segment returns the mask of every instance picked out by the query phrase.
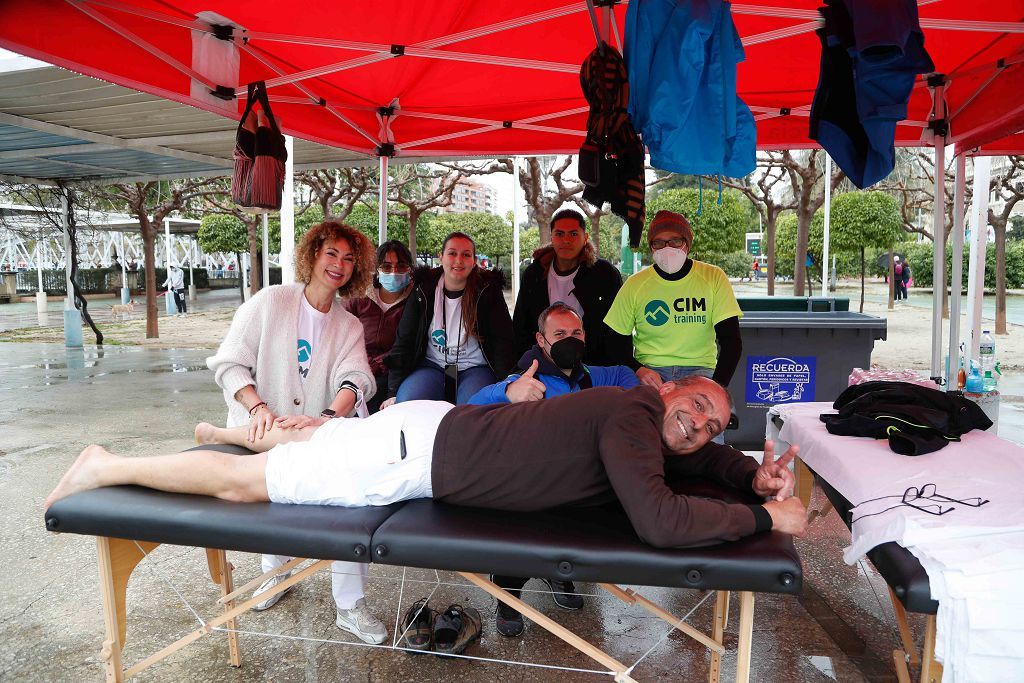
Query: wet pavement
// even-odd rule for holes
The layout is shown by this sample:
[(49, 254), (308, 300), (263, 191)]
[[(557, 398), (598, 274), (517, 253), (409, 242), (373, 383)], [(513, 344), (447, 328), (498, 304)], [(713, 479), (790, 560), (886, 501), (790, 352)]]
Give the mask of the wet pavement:
[[(0, 681), (77, 681), (100, 680), (103, 622), (97, 590), (96, 548), (92, 538), (44, 530), (41, 501), (84, 445), (97, 442), (120, 454), (147, 455), (190, 448), (192, 428), (199, 420), (222, 421), (226, 409), (204, 361), (210, 351), (129, 347), (71, 350), (55, 344), (0, 343), (0, 491), (4, 520), (0, 538), (5, 575), (0, 595)], [(321, 574), (291, 592), (273, 609), (240, 619), (243, 667), (230, 668), (224, 636), (209, 636), (143, 673), (142, 680), (258, 681), (267, 680), (568, 682), (610, 680), (606, 675), (411, 655), (355, 645), (354, 638), (336, 628), (327, 575)], [(816, 521), (808, 537), (797, 542), (806, 573), (802, 596), (758, 595), (754, 623), (753, 681), (895, 681), (890, 656), (898, 641), (884, 583), (866, 563), (847, 567), (840, 558), (850, 536), (834, 513)], [(135, 571), (129, 588), (127, 662), (135, 662), (198, 626), (182, 599), (207, 618), (218, 613), (213, 604), (219, 594), (208, 578), (203, 551), (163, 545)], [(485, 616), (483, 639), (466, 650), (473, 657), (511, 659), (548, 666), (599, 669), (590, 660), (532, 624), (519, 639), (502, 638), (493, 630), (494, 601), (452, 573), (373, 566), (367, 599), (393, 632), (397, 612), (442, 583), (431, 603), (440, 608), (451, 602), (475, 606)], [(526, 601), (589, 639), (628, 665), (638, 660), (670, 630), (662, 621), (611, 598), (588, 598), (584, 610), (568, 612), (555, 608), (547, 594), (527, 593)], [(710, 657), (699, 645), (674, 632), (644, 658), (632, 673), (637, 680), (706, 680)], [(679, 616), (696, 608), (688, 623), (709, 631), (713, 599), (701, 604), (704, 593), (670, 589), (645, 589), (641, 592)], [(727, 631), (722, 681), (735, 676), (739, 600), (734, 600)], [(231, 552), (238, 586), (259, 574), (256, 556)], [(1020, 435), (1024, 415), (1006, 401), (1000, 428)], [(1003, 382), (1007, 395), (1024, 395), (1024, 376)], [(598, 594), (596, 585), (579, 584), (583, 593)], [(535, 580), (526, 586), (537, 591), (543, 586)]]

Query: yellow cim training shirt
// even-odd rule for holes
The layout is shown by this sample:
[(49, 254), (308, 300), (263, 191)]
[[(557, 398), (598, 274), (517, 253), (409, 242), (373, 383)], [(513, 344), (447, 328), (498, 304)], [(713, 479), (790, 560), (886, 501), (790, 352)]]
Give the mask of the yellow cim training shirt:
[(717, 347), (714, 326), (725, 319), (743, 317), (732, 288), (724, 272), (716, 266), (693, 260), (690, 272), (680, 280), (665, 280), (651, 267), (629, 277), (618, 293), (605, 319), (607, 325), (619, 334), (634, 335), (635, 356), (638, 361), (650, 367), (683, 366), (715, 368), (717, 360)]

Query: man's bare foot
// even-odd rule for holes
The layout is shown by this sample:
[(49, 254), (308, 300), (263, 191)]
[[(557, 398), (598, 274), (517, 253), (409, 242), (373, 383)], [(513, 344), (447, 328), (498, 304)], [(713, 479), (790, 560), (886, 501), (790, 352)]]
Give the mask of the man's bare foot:
[(209, 423), (202, 422), (196, 425), (195, 430), (195, 440), (198, 445), (218, 444), (220, 441), (217, 436), (219, 428)]
[(84, 449), (44, 502), (44, 509), (48, 509), (52, 504), (61, 499), (75, 493), (99, 487), (98, 471), (104, 461), (115, 457), (102, 447), (97, 445), (91, 445)]

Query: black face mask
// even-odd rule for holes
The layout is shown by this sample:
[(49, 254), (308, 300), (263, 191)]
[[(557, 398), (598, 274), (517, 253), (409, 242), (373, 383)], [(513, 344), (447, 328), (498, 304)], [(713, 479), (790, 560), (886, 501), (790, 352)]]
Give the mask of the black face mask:
[(584, 356), (585, 350), (585, 342), (579, 338), (573, 337), (567, 337), (550, 345), (550, 354), (555, 364), (560, 368), (564, 370), (571, 370), (578, 366)]

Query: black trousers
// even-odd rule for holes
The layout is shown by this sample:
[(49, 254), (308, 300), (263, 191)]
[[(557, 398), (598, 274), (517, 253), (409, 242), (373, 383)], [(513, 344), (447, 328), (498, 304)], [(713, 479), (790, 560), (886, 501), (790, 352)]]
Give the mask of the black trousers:
[(183, 289), (174, 289), (173, 292), (174, 300), (179, 313), (187, 313), (187, 296), (185, 296)]
[(498, 586), (504, 589), (518, 599), (521, 597), (521, 590), (529, 578), (508, 576), (504, 575), (493, 575), (493, 582)]

